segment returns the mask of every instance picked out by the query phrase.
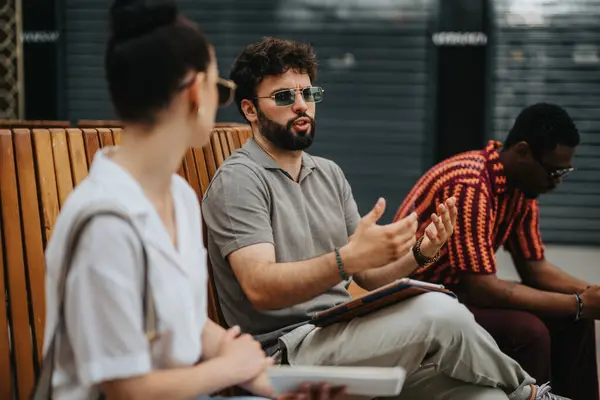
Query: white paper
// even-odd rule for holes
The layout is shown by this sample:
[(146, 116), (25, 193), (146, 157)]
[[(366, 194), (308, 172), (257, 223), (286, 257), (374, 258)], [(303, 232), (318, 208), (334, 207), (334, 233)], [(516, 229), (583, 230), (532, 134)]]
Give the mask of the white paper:
[(297, 391), (302, 384), (307, 383), (311, 384), (327, 383), (333, 386), (345, 386), (347, 394), (373, 397), (384, 396), (396, 396), (400, 393), (405, 380), (406, 374), (405, 370), (400, 367), (387, 368), (373, 367), (347, 367), (325, 366), (274, 366), (268, 369), (268, 374), (277, 395)]

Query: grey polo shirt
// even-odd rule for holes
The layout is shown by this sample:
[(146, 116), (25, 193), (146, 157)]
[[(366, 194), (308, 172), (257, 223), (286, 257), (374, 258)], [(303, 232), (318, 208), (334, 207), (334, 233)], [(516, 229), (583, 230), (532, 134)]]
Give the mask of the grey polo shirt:
[(251, 138), (244, 146), (229, 157), (218, 170), (203, 198), (202, 209), (208, 230), (208, 251), (214, 272), (214, 278), (224, 318), (229, 326), (237, 324), (245, 331), (254, 335), (270, 354), (274, 351), (281, 336), (299, 327), (307, 334), (310, 330), (305, 324), (315, 312), (322, 311), (351, 298), (347, 290), (348, 282), (342, 282), (325, 293), (307, 302), (283, 309), (264, 311), (256, 310), (246, 296), (237, 280), (227, 259), (229, 254), (243, 247), (265, 242), (274, 244), (277, 262), (293, 262), (310, 259), (333, 251), (337, 247), (347, 244), (348, 238), (355, 230), (361, 219), (349, 185), (341, 169), (333, 161), (303, 153), (299, 183), (295, 181)]

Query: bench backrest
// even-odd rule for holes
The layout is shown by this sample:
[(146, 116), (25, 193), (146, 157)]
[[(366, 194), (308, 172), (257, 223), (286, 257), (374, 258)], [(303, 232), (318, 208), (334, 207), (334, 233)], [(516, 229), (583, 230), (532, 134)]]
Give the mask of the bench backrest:
[(0, 119), (0, 128), (35, 128), (33, 127), (42, 128), (66, 128), (70, 127), (70, 121), (55, 121), (33, 120), (6, 120)]
[[(45, 312), (45, 278), (44, 249), (52, 233), (53, 227), (62, 206), (74, 187), (86, 177), (94, 155), (101, 147), (120, 143), (122, 133), (120, 128), (50, 129), (16, 129), (0, 129), (0, 292), (7, 293), (6, 307), (0, 307), (0, 399), (27, 399), (32, 389), (42, 356)], [(203, 195), (210, 181), (225, 158), (242, 145), (252, 135), (249, 127), (240, 125), (230, 126), (220, 125), (214, 130), (209, 144), (203, 148), (193, 148), (186, 154), (179, 172), (191, 185), (199, 196)], [(210, 284), (208, 314), (214, 320), (222, 324), (213, 288)]]

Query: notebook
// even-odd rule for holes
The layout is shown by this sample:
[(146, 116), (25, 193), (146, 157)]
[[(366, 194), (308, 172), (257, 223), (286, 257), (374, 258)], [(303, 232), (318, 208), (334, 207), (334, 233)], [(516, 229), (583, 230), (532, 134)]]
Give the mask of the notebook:
[(406, 376), (405, 370), (400, 367), (387, 368), (379, 367), (349, 367), (327, 366), (291, 366), (283, 365), (270, 367), (267, 372), (275, 392), (275, 396), (297, 391), (301, 385), (307, 383), (311, 384), (327, 383), (334, 387), (344, 386), (348, 395), (368, 396), (369, 398), (380, 397), (396, 396), (401, 392)]
[(440, 285), (414, 280), (407, 278), (402, 278), (380, 288), (369, 292), (361, 296), (343, 303), (321, 312), (314, 314), (310, 322), (312, 324), (319, 327), (324, 327), (336, 323), (350, 320), (356, 317), (362, 316), (373, 312), (415, 296), (431, 292), (439, 292), (455, 298), (457, 297), (453, 292)]

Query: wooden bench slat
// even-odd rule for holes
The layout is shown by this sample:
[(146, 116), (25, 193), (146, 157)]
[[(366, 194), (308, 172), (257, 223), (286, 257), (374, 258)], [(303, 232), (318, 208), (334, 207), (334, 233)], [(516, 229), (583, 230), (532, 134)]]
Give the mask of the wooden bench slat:
[(0, 162), (0, 197), (2, 205), (2, 218), (5, 243), (5, 255), (8, 266), (7, 270), (10, 317), (10, 324), (12, 344), (14, 351), (18, 386), (20, 399), (27, 399), (34, 382), (34, 353), (31, 339), (30, 322), (28, 305), (27, 280), (25, 273), (25, 263), (23, 250), (16, 166), (12, 135), (4, 131), (0, 137), (3, 152)]
[[(221, 129), (215, 129), (215, 130), (211, 138), (213, 141), (213, 143), (218, 143), (218, 146), (213, 145), (216, 151), (218, 147), (220, 147), (220, 153), (223, 158), (223, 162), (229, 155), (229, 148), (226, 140), (224, 140), (223, 130)], [(222, 163), (218, 165), (218, 168), (221, 164), (222, 166)]]
[[(222, 129), (220, 133), (220, 137), (224, 150), (224, 154), (226, 154), (226, 158), (230, 156), (236, 149), (234, 146), (232, 138), (233, 131), (230, 129)], [(231, 135), (231, 140), (230, 138)]]
[(240, 146), (239, 141), (236, 143), (234, 138), (238, 135), (237, 130), (229, 130), (225, 131), (226, 138), (230, 149), (230, 155), (234, 153)]
[[(68, 147), (66, 131), (62, 129), (51, 129), (50, 132), (53, 154), (55, 174), (57, 185), (59, 200), (59, 205), (61, 208), (73, 189), (73, 182), (71, 169), (70, 156)], [(37, 135), (37, 130), (34, 130), (34, 135)]]
[(120, 145), (122, 142), (122, 134), (123, 132), (121, 128), (113, 128), (115, 129), (111, 129), (113, 134), (113, 140), (115, 145)]
[[(189, 183), (197, 194), (201, 196), (203, 192), (202, 191), (194, 156), (192, 149), (190, 149), (186, 154), (184, 160), (184, 165), (186, 178)], [(201, 197), (198, 198), (201, 200)]]
[(251, 132), (248, 131), (250, 130), (244, 130), (240, 132), (240, 138), (241, 146), (243, 147), (245, 143), (251, 136)]
[(34, 327), (33, 334), (37, 348), (37, 358), (40, 363), (42, 358), (45, 317), (45, 271), (44, 248), (36, 179), (33, 145), (31, 138), (31, 133), (27, 130), (14, 130), (13, 134), (15, 146), (19, 187), (19, 195), (21, 207), (21, 216), (24, 234), (24, 242), (27, 259), (27, 272), (29, 279), (29, 288)]
[(209, 172), (207, 168), (207, 164), (205, 159), (204, 150), (200, 148), (193, 148), (192, 152), (194, 156), (195, 166), (197, 172), (201, 193), (200, 191), (202, 197), (207, 190), (210, 180)]
[[(219, 135), (218, 136), (218, 133), (211, 135), (211, 143), (214, 156), (216, 164), (216, 168), (220, 167), (224, 161), (223, 151)], [(214, 175), (214, 173), (211, 177), (211, 180)]]
[(72, 174), (73, 185), (75, 186), (79, 185), (88, 174), (88, 168), (86, 152), (82, 131), (79, 129), (75, 129), (67, 129), (67, 134), (70, 163)]
[(91, 164), (96, 153), (101, 147), (97, 130), (95, 129), (82, 129), (85, 147), (86, 151), (86, 154), (88, 169)]
[(202, 152), (204, 153), (204, 157), (205, 163), (209, 176), (209, 183), (211, 179), (212, 180), (216, 172), (217, 167), (216, 156), (212, 146), (211, 141), (209, 141), (207, 145), (202, 148)]
[(107, 128), (98, 128), (97, 131), (98, 131), (101, 147), (111, 146), (115, 145), (114, 144), (113, 134), (111, 130)]
[(114, 128), (121, 127), (122, 123), (119, 121), (112, 121), (90, 120), (79, 120), (77, 123), (77, 127), (80, 128)]
[[(7, 311), (5, 305), (0, 307), (0, 371), (4, 371), (0, 375), (0, 398), (4, 399), (8, 399), (12, 398), (13, 389), (10, 344), (10, 336)], [(4, 226), (0, 222), (0, 293), (6, 293), (5, 270), (9, 268), (9, 264), (4, 265), (4, 250), (7, 246), (3, 239), (4, 235)], [(10, 156), (11, 151), (4, 146), (9, 146), (13, 144), (5, 138), (12, 134), (9, 130), (0, 130), (0, 172), (4, 170), (3, 160)], [(0, 209), (4, 208), (1, 202), (0, 203)]]
[(37, 165), (38, 188), (41, 196), (44, 234), (45, 244), (47, 244), (50, 239), (54, 225), (59, 213), (60, 207), (60, 203), (57, 188), (57, 184), (55, 175), (54, 160), (51, 137), (49, 130), (36, 130), (33, 136)]
[(224, 159), (228, 158), (235, 149), (231, 147), (227, 137), (227, 131), (223, 129), (222, 129), (218, 131), (219, 138), (221, 143), (222, 150)]

